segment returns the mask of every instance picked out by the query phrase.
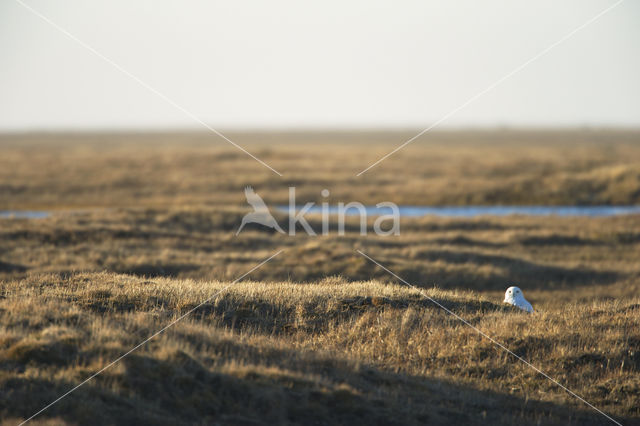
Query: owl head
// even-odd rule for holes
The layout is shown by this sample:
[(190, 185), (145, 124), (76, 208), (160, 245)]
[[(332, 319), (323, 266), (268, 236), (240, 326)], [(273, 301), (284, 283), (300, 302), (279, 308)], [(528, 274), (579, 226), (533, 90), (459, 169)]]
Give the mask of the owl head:
[(511, 286), (506, 290), (505, 294), (505, 298), (504, 302), (511, 303), (523, 299), (523, 295), (521, 290), (520, 288), (515, 286)]

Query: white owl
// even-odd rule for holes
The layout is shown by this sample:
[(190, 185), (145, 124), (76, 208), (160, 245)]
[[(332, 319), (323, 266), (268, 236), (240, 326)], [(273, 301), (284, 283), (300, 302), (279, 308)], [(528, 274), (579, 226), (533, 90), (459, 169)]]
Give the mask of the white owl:
[(508, 303), (528, 312), (532, 313), (534, 311), (531, 304), (525, 299), (522, 292), (520, 288), (515, 286), (513, 286), (506, 289), (504, 303)]

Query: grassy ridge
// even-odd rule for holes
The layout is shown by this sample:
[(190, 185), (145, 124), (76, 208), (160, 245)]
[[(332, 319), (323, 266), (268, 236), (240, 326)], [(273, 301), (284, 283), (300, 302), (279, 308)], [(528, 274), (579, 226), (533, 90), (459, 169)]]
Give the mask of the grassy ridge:
[[(175, 326), (43, 414), (41, 419), (100, 424), (147, 422), (166, 424), (217, 421), (223, 424), (362, 422), (401, 424), (449, 423), (454, 419), (463, 423), (522, 424), (601, 424), (603, 418), (490, 343), (406, 286), (330, 279), (316, 284), (241, 282), (220, 295)], [(184, 312), (221, 290), (227, 283), (155, 278), (151, 280), (108, 273), (38, 275), (2, 284), (0, 358), (2, 362), (0, 412), (3, 418), (23, 419)], [(599, 407), (622, 420), (640, 417), (639, 299), (568, 306), (527, 315), (472, 293), (427, 289), (427, 294), (491, 335)]]
[[(347, 235), (340, 237), (334, 232), (328, 236), (315, 238), (300, 234), (293, 237), (267, 232), (258, 226), (250, 226), (236, 237), (235, 232), (246, 210), (213, 208), (176, 208), (172, 209), (119, 209), (57, 215), (40, 220), (7, 220), (0, 222), (0, 238), (3, 242), (0, 260), (0, 277), (20, 279), (30, 273), (88, 271), (108, 271), (137, 275), (231, 281), (255, 264), (280, 249), (287, 250), (280, 262), (253, 272), (252, 279), (267, 281), (315, 282), (328, 276), (342, 275), (346, 280), (367, 280), (373, 278), (383, 282), (392, 280), (388, 274), (354, 251), (360, 249), (412, 283), (428, 287), (436, 285), (446, 289), (471, 289), (499, 297), (509, 283), (518, 283), (534, 301), (547, 303), (584, 302), (600, 298), (625, 297), (630, 294), (640, 294), (640, 265), (637, 254), (640, 250), (640, 223), (637, 216), (589, 219), (583, 218), (518, 217), (465, 219), (405, 218), (401, 219), (401, 236), (395, 237), (359, 236), (357, 222), (347, 223)], [(320, 228), (319, 218), (311, 219), (311, 225)]]

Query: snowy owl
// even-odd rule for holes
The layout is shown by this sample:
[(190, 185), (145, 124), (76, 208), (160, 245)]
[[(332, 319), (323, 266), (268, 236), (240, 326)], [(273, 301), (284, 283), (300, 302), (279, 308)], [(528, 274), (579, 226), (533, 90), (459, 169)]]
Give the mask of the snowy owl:
[(524, 297), (520, 287), (512, 286), (507, 289), (505, 293), (505, 298), (503, 302), (508, 303), (528, 312), (534, 312), (532, 306)]

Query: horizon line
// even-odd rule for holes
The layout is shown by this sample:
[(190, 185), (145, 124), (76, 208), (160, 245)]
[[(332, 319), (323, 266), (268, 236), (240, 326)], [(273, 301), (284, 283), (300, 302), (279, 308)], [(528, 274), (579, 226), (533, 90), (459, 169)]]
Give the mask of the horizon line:
[[(121, 127), (57, 127), (0, 129), (0, 136), (24, 135), (87, 134), (182, 134), (203, 134), (207, 132), (194, 127), (168, 126), (169, 127), (125, 126)], [(590, 124), (556, 125), (475, 125), (445, 126), (432, 133), (483, 132), (556, 132), (594, 131), (629, 132), (640, 131), (640, 123), (638, 124)], [(299, 133), (398, 133), (414, 131), (419, 126), (272, 126), (231, 126), (220, 130), (229, 133), (241, 133), (260, 134)]]

